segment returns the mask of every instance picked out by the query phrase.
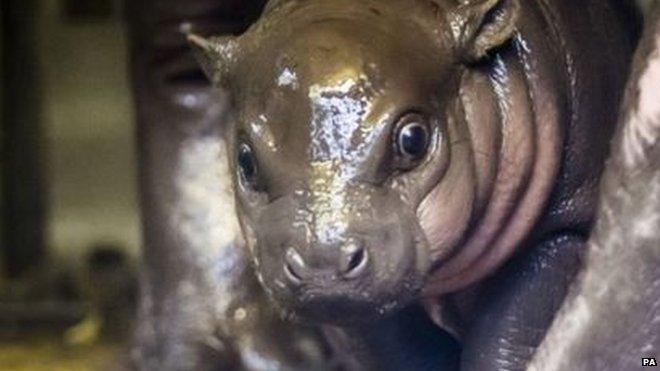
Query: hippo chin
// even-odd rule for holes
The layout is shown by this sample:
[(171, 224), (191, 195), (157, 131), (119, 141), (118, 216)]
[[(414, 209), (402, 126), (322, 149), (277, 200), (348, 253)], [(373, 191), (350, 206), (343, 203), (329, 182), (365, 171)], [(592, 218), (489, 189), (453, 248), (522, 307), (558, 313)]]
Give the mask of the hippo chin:
[[(561, 251), (580, 251), (591, 224), (600, 175), (615, 122), (617, 107), (632, 48), (630, 24), (617, 15), (609, 1), (431, 0), (282, 0), (269, 3), (260, 20), (241, 36), (204, 38), (189, 34), (205, 72), (215, 84), (231, 92), (232, 123), (227, 136), (239, 221), (261, 284), (277, 306), (288, 313), (328, 323), (347, 324), (382, 318), (418, 300), (452, 302), (459, 317), (487, 308), (453, 292), (477, 292), (475, 284), (486, 282), (517, 254), (550, 245)], [(563, 296), (561, 288), (551, 295)]]

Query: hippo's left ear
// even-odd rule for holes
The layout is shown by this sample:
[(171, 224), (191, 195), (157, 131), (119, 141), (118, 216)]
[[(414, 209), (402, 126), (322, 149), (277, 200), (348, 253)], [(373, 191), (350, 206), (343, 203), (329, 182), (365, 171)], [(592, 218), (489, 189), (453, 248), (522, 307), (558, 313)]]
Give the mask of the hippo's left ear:
[(219, 86), (226, 87), (228, 84), (237, 61), (239, 51), (237, 37), (233, 36), (217, 37), (213, 37), (205, 38), (192, 33), (187, 33), (187, 38), (194, 50), (196, 58), (200, 64), (204, 72), (215, 86)]
[(460, 55), (467, 61), (476, 61), (486, 56), (489, 51), (502, 45), (512, 38), (516, 28), (516, 24), (520, 11), (520, 5), (519, 0), (464, 0), (453, 11), (449, 12), (449, 24)]

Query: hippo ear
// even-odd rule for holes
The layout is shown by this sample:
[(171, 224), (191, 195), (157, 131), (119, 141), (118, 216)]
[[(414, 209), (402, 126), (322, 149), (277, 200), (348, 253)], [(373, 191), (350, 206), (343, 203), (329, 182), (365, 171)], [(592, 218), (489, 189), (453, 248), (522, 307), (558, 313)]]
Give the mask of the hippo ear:
[(516, 24), (520, 11), (520, 5), (519, 0), (463, 0), (449, 15), (450, 27), (456, 43), (457, 49), (462, 57), (468, 61), (476, 61), (486, 56), (489, 51), (502, 45), (512, 38), (516, 29)]
[(235, 67), (238, 51), (237, 38), (233, 36), (217, 37), (213, 37), (205, 38), (192, 33), (187, 33), (187, 39), (193, 48), (194, 53), (204, 72), (215, 86), (227, 86), (231, 77), (233, 68)]

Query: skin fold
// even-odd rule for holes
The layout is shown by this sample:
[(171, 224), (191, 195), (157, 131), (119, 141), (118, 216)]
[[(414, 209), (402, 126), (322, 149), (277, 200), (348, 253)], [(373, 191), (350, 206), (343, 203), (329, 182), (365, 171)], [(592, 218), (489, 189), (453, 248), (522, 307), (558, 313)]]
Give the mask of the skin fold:
[(597, 222), (590, 240), (584, 267), (528, 370), (638, 370), (642, 363), (641, 357), (658, 357), (660, 349), (660, 221), (658, 214), (660, 207), (660, 9), (657, 3), (648, 15), (645, 32), (637, 52), (620, 117), (620, 124), (613, 144), (611, 157), (601, 183), (601, 196)]
[[(483, 0), (465, 1), (342, 0), (272, 1), (256, 21), (262, 4), (226, 1), (192, 1), (182, 4), (163, 0), (133, 3), (128, 8), (133, 40), (133, 73), (138, 118), (145, 239), (145, 259), (140, 316), (133, 356), (140, 369), (342, 369), (419, 370), (428, 369), (523, 370), (549, 325), (577, 269), (594, 214), (597, 187), (634, 41), (635, 23), (615, 0), (549, 1)], [(204, 72), (220, 90), (210, 89), (187, 53), (180, 30), (186, 31)], [(312, 329), (298, 323), (324, 324)]]

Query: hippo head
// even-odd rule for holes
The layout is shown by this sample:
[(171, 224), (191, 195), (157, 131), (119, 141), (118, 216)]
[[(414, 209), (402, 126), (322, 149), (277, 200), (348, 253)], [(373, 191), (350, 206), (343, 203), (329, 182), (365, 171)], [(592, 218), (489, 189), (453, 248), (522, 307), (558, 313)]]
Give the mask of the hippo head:
[(242, 36), (204, 39), (195, 35), (189, 36), (207, 76), (231, 93), (233, 110), (228, 139), (240, 223), (258, 275), (269, 296), (286, 312), (330, 323), (347, 323), (382, 317), (418, 298), (435, 258), (451, 252), (468, 226), (475, 185), (466, 131), (458, 101), (460, 81), (465, 66), (475, 62), (511, 37), (518, 2), (507, 0), (441, 1), (421, 0), (291, 0), (268, 5), (261, 20)]

